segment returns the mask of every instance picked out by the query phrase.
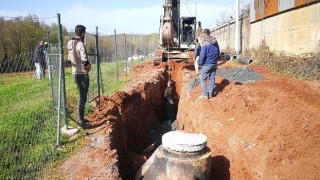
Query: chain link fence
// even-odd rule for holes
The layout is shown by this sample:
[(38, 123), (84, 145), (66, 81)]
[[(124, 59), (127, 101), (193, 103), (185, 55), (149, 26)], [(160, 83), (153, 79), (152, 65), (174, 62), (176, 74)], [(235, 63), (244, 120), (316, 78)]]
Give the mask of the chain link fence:
[(7, 73), (24, 72), (28, 72), (35, 69), (35, 68), (31, 60), (32, 60), (33, 56), (33, 52), (31, 51), (29, 52), (22, 53), (6, 59), (2, 62), (0, 64), (0, 73)]
[[(50, 47), (50, 42), (49, 46), (44, 53), (45, 57), (45, 74), (43, 78), (38, 79), (36, 75), (33, 59), (34, 52), (27, 52), (2, 60), (0, 67), (0, 137), (0, 179), (35, 179), (45, 177), (52, 168), (54, 161), (58, 159), (60, 152), (56, 150), (57, 120), (59, 112), (57, 110), (59, 96), (58, 95), (59, 90), (58, 88), (61, 81), (59, 81), (59, 62), (62, 58), (61, 49), (57, 46)], [(56, 32), (47, 37), (43, 34), (43, 39), (50, 40), (50, 36), (60, 36), (56, 29)], [(64, 105), (65, 99), (61, 97), (62, 101)]]
[[(29, 63), (32, 58), (31, 53), (24, 53), (8, 60), (10, 63), (6, 69), (2, 69), (0, 76), (0, 139), (0, 179), (33, 179), (42, 176), (42, 170), (46, 168), (50, 169), (50, 162), (54, 161), (56, 153), (54, 145), (56, 132), (57, 111), (54, 106), (52, 99), (51, 82), (48, 76), (40, 80), (35, 77), (33, 65)], [(20, 63), (23, 58), (25, 63)]]
[[(68, 121), (76, 108), (78, 94), (72, 76), (71, 67), (67, 65), (62, 42), (65, 45), (68, 39), (64, 39), (58, 25), (57, 28), (42, 37), (48, 42), (48, 47), (45, 54), (46, 64), (46, 73), (44, 78), (38, 79), (35, 73), (35, 66), (32, 61), (33, 57), (33, 52), (26, 52), (3, 60), (0, 64), (0, 166), (0, 179), (40, 179), (50, 177), (50, 173), (53, 169), (53, 162), (62, 158), (62, 152), (57, 149), (57, 145), (65, 145), (64, 143), (68, 142), (68, 137), (64, 135), (60, 136), (60, 128), (65, 125), (73, 124)], [(108, 95), (121, 89), (135, 64), (145, 63), (151, 48), (143, 45), (143, 38), (136, 35), (130, 35), (131, 39), (124, 40), (125, 36), (111, 36), (113, 42), (107, 46), (100, 47), (103, 43), (97, 29), (96, 27), (96, 34), (87, 33), (88, 39), (86, 43), (89, 61), (93, 64), (90, 73), (90, 86), (88, 96), (88, 103), (102, 95)], [(59, 44), (50, 43), (50, 39), (54, 37), (59, 37)], [(110, 51), (104, 54), (101, 49)], [(58, 24), (60, 24), (60, 17), (58, 14)], [(132, 37), (137, 37), (134, 41)], [(156, 47), (157, 40), (154, 44)], [(138, 58), (134, 57), (138, 54)]]
[(88, 38), (92, 41), (86, 41), (86, 43), (88, 59), (91, 64), (91, 70), (89, 73), (90, 80), (88, 96), (88, 102), (90, 102), (100, 97), (101, 87), (101, 77), (100, 79), (101, 73), (100, 65), (99, 52), (98, 48), (99, 50), (98, 44), (99, 46), (99, 42), (98, 37), (99, 39), (98, 31), (98, 27), (96, 27), (96, 34), (93, 34), (87, 33), (86, 37), (88, 40)]

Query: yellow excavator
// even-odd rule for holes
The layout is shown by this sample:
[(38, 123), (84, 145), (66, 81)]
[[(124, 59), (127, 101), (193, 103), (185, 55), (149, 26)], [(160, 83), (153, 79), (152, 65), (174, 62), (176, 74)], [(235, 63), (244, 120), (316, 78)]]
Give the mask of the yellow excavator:
[(195, 48), (194, 41), (196, 37), (196, 32), (197, 26), (196, 17), (180, 17), (180, 0), (165, 0), (165, 4), (163, 5), (164, 11), (164, 15), (161, 15), (160, 20), (160, 25), (159, 32), (160, 36), (159, 41), (159, 45), (158, 49), (154, 53), (154, 65), (158, 65), (162, 62), (167, 62), (168, 60), (181, 61), (193, 61), (194, 46)]

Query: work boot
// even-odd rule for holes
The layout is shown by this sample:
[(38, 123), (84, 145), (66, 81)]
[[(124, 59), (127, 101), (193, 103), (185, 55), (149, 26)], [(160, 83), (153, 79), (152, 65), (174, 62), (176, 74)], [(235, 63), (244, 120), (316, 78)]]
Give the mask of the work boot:
[(196, 99), (209, 99), (208, 96), (201, 95)]
[(89, 127), (89, 123), (88, 125), (86, 120), (78, 120), (77, 122), (81, 127), (85, 129)]

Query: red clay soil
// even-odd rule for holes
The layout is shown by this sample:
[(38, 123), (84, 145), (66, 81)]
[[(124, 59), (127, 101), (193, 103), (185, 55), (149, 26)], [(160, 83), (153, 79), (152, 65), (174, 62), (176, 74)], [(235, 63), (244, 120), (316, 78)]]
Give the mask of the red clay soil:
[[(184, 128), (184, 130), (203, 133), (208, 136), (208, 144), (212, 151), (213, 175), (216, 179), (257, 179), (320, 179), (320, 86), (319, 82), (309, 82), (295, 79), (275, 74), (265, 68), (257, 66), (251, 66), (254, 70), (266, 79), (250, 84), (238, 85), (220, 77), (216, 78), (216, 86), (218, 93), (214, 98), (207, 100), (197, 98), (201, 94), (201, 90), (200, 86), (190, 93), (183, 89), (180, 98), (178, 117), (179, 126)], [(190, 76), (184, 75), (183, 82), (190, 82), (194, 73), (189, 71)], [(229, 68), (235, 65), (226, 63), (223, 68)], [(181, 86), (185, 88), (187, 83), (182, 83)]]
[[(200, 85), (190, 92), (187, 89), (188, 84), (192, 82), (195, 76), (192, 67), (185, 67), (185, 63), (170, 63), (172, 79), (180, 98), (177, 118), (180, 128), (189, 131), (203, 133), (208, 136), (208, 145), (212, 152), (212, 179), (319, 179), (320, 175), (320, 83), (299, 80), (275, 74), (265, 68), (258, 66), (251, 66), (255, 71), (263, 76), (264, 80), (248, 84), (238, 85), (220, 77), (216, 77), (216, 84), (217, 94), (210, 100), (197, 98), (201, 95)], [(164, 69), (164, 65), (154, 68), (151, 62), (135, 69), (136, 74), (132, 81), (122, 91), (101, 99), (101, 103), (89, 117), (90, 122), (93, 128), (88, 131), (87, 144), (55, 169), (58, 179), (70, 178), (75, 179), (120, 179), (120, 171), (124, 179), (133, 179), (135, 171), (146, 161), (140, 154), (149, 143), (146, 134), (163, 116), (162, 96), (168, 78)], [(236, 66), (231, 63), (226, 63), (220, 68), (230, 68)], [(119, 164), (123, 166), (119, 172)], [(111, 150), (115, 148), (119, 150)]]
[(152, 63), (144, 65), (138, 65), (134, 70), (134, 76), (131, 82), (127, 84), (123, 91), (118, 92), (108, 97), (102, 97), (92, 113), (87, 118), (91, 126), (88, 130), (87, 143), (76, 153), (67, 159), (54, 169), (54, 173), (53, 178), (72, 179), (119, 179), (121, 174), (123, 179), (129, 179), (134, 176), (138, 170), (146, 160), (145, 156), (139, 154), (149, 145), (150, 141), (148, 135), (149, 131), (154, 128), (163, 117), (163, 94), (168, 77), (165, 76), (164, 68), (154, 67)]

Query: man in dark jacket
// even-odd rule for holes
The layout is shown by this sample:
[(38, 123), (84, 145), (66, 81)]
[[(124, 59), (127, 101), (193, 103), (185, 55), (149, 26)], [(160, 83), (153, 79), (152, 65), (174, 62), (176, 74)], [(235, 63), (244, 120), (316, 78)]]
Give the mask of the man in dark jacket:
[(45, 53), (44, 55), (45, 47), (43, 46), (43, 42), (44, 41), (40, 40), (38, 45), (36, 47), (34, 51), (33, 60), (34, 64), (35, 62), (36, 72), (36, 76), (38, 79), (42, 79), (45, 75), (45, 69), (44, 71), (45, 65)]
[[(214, 37), (210, 36), (210, 30), (208, 29), (204, 29), (202, 36), (204, 39), (204, 41), (202, 45), (199, 60), (199, 66), (202, 66), (202, 72), (200, 78), (201, 86), (203, 95), (199, 97), (202, 98), (209, 98), (213, 97), (214, 91), (215, 75), (217, 68), (217, 61), (220, 53), (219, 50), (218, 42), (217, 41)], [(207, 88), (206, 81), (208, 77), (210, 81), (209, 90)]]

